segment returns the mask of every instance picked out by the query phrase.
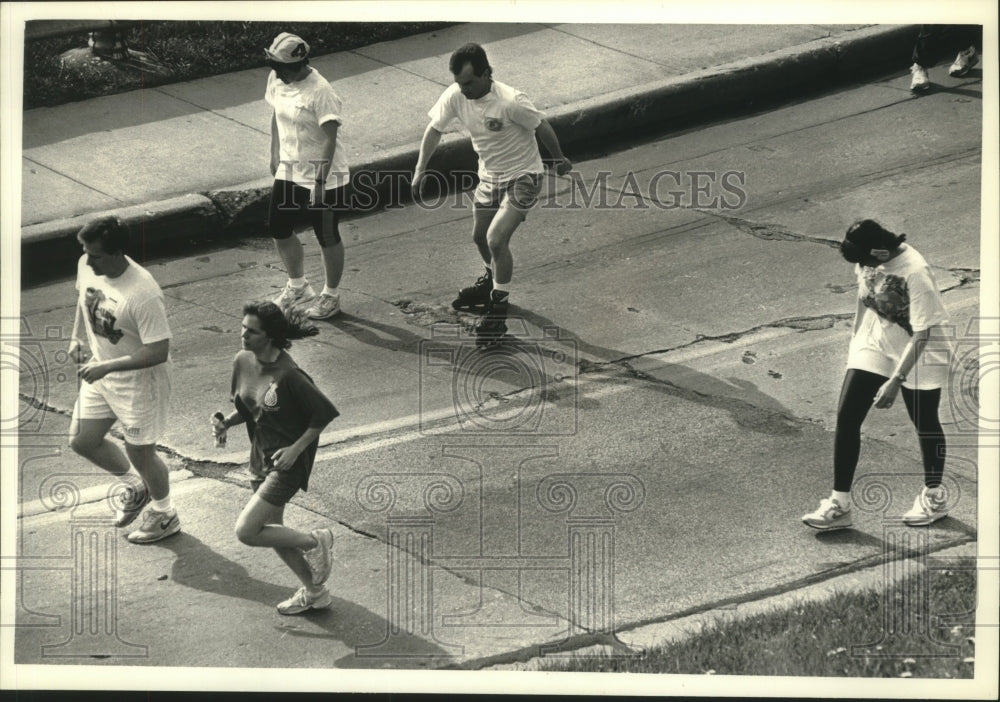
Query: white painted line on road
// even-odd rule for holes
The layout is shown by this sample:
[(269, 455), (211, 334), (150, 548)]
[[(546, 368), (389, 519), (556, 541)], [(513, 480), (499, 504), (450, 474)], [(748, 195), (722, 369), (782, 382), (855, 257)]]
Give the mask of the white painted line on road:
[[(442, 435), (452, 433), (463, 434), (462, 425), (456, 423), (412, 431), (396, 436), (380, 440), (364, 442), (353, 446), (329, 449), (317, 453), (316, 460), (329, 460), (358, 454), (416, 440), (431, 435)], [(595, 391), (587, 391), (587, 398), (600, 398), (628, 390), (629, 386), (621, 383), (609, 384), (605, 378), (597, 379), (583, 378), (576, 382), (577, 389), (582, 393), (586, 386), (601, 384), (605, 386)], [(516, 417), (525, 411), (520, 406), (510, 410), (490, 415), (490, 420), (499, 422)], [(500, 401), (492, 400), (487, 405), (495, 407), (500, 405)], [(450, 409), (444, 415), (455, 415), (455, 409)], [(512, 398), (522, 393), (517, 393)]]
[[(424, 436), (463, 432), (454, 407), (442, 409), (325, 434), (321, 436), (321, 447), (328, 446), (353, 440), (361, 440), (357, 445), (318, 451), (316, 461), (341, 458), (418, 440)], [(787, 327), (769, 327), (742, 337), (738, 341), (729, 343), (720, 341), (708, 346), (694, 346), (651, 356), (659, 356), (673, 363), (689, 363), (795, 334), (802, 335), (800, 340), (781, 347), (784, 353), (829, 343), (830, 336), (819, 333), (804, 334), (803, 330)], [(604, 397), (629, 389), (627, 384), (607, 382), (606, 378), (599, 379), (586, 375), (578, 378), (576, 387), (580, 393), (586, 392), (586, 386), (601, 382), (605, 387), (586, 395), (592, 398)], [(456, 423), (419, 430), (412, 430), (400, 435), (372, 441), (368, 438), (381, 433), (415, 427), (448, 418), (455, 417)], [(946, 306), (951, 313), (979, 304), (978, 296), (971, 297)], [(727, 357), (708, 364), (698, 364), (698, 368), (712, 370), (736, 363)], [(495, 421), (500, 421), (517, 416), (523, 409), (519, 407), (490, 417)], [(483, 412), (500, 405), (499, 400), (491, 400), (482, 407)], [(612, 364), (608, 369), (618, 369)]]

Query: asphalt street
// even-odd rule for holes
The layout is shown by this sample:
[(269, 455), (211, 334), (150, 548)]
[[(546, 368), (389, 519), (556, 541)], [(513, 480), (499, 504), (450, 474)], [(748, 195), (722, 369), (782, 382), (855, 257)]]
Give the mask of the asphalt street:
[[(834, 246), (852, 221), (869, 216), (902, 233), (931, 262), (951, 318), (960, 360), (978, 341), (980, 246), (981, 86), (979, 74), (917, 98), (908, 91), (909, 75), (899, 74), (795, 104), (651, 140), (574, 155), (576, 175), (548, 179), (545, 198), (516, 235), (511, 332), (518, 340), (499, 349), (476, 351), (465, 330), (473, 318), (449, 309), (455, 291), (479, 274), (467, 199), (452, 197), (441, 207), (410, 206), (348, 221), (342, 228), (348, 251), (340, 317), (321, 323), (319, 337), (296, 342), (291, 352), (343, 414), (324, 435), (309, 491), (296, 497), (288, 520), (299, 525), (335, 522), (334, 606), (329, 612), (290, 619), (277, 616), (272, 605), (292, 592), (293, 579), (272, 553), (241, 546), (231, 530), (246, 497), (246, 438), (232, 434), (225, 450), (213, 447), (207, 417), (225, 404), (244, 300), (276, 294), (286, 280), (269, 240), (250, 240), (147, 266), (164, 289), (174, 337), (172, 421), (161, 448), (171, 468), (184, 532), (157, 545), (117, 547), (118, 629), (121, 639), (147, 648), (131, 659), (95, 659), (93, 663), (286, 667), (482, 667), (592, 640), (594, 633), (620, 631), (782, 591), (877, 562), (887, 553), (890, 518), (908, 508), (922, 481), (917, 441), (901, 406), (873, 413), (866, 427), (856, 490), (885, 488), (886, 501), (860, 499), (854, 530), (822, 536), (798, 521), (830, 490), (833, 419), (854, 308), (855, 277)], [(67, 450), (64, 435), (78, 386), (63, 351), (75, 301), (71, 280), (22, 291), (21, 307), (42, 370), (22, 375), (22, 407), (38, 429), (22, 442), (20, 554), (46, 560), (66, 551), (67, 511), (51, 511), (53, 476), (69, 475), (82, 492), (78, 511), (101, 510), (108, 481)], [(920, 533), (931, 552), (977, 539), (976, 403), (965, 371), (958, 369), (940, 413), (953, 451), (947, 470), (955, 501), (951, 517)], [(68, 613), (69, 573), (54, 579), (28, 569), (22, 574), (19, 622), (39, 623), (19, 630), (18, 663), (45, 662), (45, 648), (66, 639), (66, 626), (44, 623), (43, 613)], [(165, 625), (182, 614), (188, 619), (211, 616), (206, 645), (191, 649), (189, 632)], [(318, 247), (306, 234), (307, 271), (319, 275)]]

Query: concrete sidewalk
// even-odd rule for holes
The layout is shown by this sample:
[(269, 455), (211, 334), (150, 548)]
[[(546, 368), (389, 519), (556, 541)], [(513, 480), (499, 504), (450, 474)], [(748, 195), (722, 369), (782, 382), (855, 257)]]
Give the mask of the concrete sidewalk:
[[(744, 112), (783, 99), (906, 67), (917, 28), (909, 26), (803, 25), (703, 25), (467, 24), (313, 59), (312, 65), (334, 85), (344, 103), (343, 137), (353, 172), (412, 171), (429, 109), (451, 79), (446, 64), (452, 49), (469, 40), (484, 44), (498, 78), (526, 92), (553, 123), (568, 156), (646, 131), (664, 132), (732, 112)], [(69, 272), (79, 252), (74, 233), (97, 213), (114, 212), (142, 228), (147, 255), (155, 255), (159, 243), (193, 242), (205, 237), (260, 235), (271, 178), (267, 171), (270, 111), (263, 97), (266, 69), (251, 70), (30, 111), (24, 114), (22, 169), (22, 283), (30, 285), (38, 277)], [(464, 137), (448, 135), (431, 164), (442, 172), (475, 168), (475, 158)], [(386, 184), (374, 209), (380, 209), (393, 194)]]

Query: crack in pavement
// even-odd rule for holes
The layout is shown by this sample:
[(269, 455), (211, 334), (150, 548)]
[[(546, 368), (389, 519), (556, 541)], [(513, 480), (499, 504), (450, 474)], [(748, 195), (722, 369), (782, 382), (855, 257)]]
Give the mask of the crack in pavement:
[(624, 363), (649, 356), (674, 352), (707, 342), (717, 341), (725, 343), (733, 343), (746, 336), (771, 328), (788, 328), (800, 331), (814, 331), (830, 329), (839, 321), (853, 318), (854, 312), (849, 313), (829, 314), (810, 317), (791, 317), (755, 326), (746, 330), (717, 335), (704, 335), (698, 334), (695, 339), (676, 346), (652, 350), (607, 361), (594, 362), (583, 360), (580, 364), (586, 364), (587, 368), (581, 368), (581, 372), (590, 372), (600, 368)]
[(824, 238), (811, 236), (797, 233), (780, 224), (754, 222), (748, 219), (722, 214), (708, 210), (698, 209), (702, 213), (722, 220), (744, 233), (759, 239), (771, 241), (799, 241), (823, 244), (831, 248), (839, 248), (840, 242)]

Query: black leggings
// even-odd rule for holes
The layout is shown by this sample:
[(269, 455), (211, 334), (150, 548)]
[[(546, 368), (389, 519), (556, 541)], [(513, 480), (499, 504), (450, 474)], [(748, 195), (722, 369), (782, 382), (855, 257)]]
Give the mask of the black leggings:
[[(863, 370), (849, 369), (844, 379), (838, 409), (834, 453), (834, 490), (845, 492), (850, 491), (860, 452), (861, 427), (879, 389), (888, 379), (883, 376)], [(924, 468), (926, 486), (932, 488), (941, 485), (946, 453), (945, 437), (938, 417), (941, 389), (925, 390), (912, 390), (901, 386), (900, 391), (910, 418), (917, 430)]]
[(930, 68), (937, 59), (954, 57), (954, 52), (966, 49), (971, 45), (975, 45), (980, 51), (982, 46), (982, 25), (921, 25), (918, 34), (912, 54), (912, 61), (925, 69)]

